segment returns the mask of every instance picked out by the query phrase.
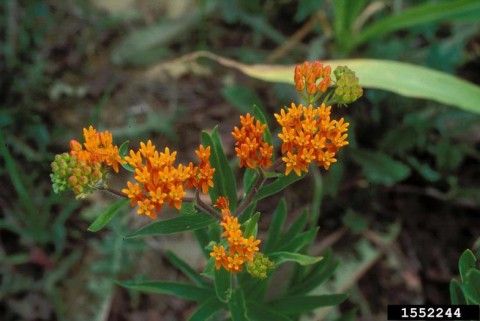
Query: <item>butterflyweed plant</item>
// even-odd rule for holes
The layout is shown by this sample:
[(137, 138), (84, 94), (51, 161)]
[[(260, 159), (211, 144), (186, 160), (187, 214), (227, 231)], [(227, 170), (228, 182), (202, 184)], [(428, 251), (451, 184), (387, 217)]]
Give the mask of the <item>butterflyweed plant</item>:
[[(185, 164), (176, 164), (177, 152), (168, 148), (158, 149), (150, 140), (141, 143), (138, 149), (127, 152), (128, 141), (119, 146), (114, 145), (111, 132), (101, 132), (90, 126), (83, 130), (83, 141), (71, 140), (70, 152), (58, 155), (53, 160), (51, 177), (55, 193), (71, 189), (79, 199), (97, 190), (113, 193), (121, 199), (94, 221), (88, 230), (97, 231), (107, 224), (118, 211), (129, 203), (139, 215), (146, 216), (155, 221), (125, 236), (129, 239), (189, 231), (194, 232), (208, 261), (202, 274), (172, 253), (167, 254), (168, 260), (190, 279), (190, 283), (138, 280), (117, 282), (122, 286), (133, 290), (174, 295), (184, 299), (199, 302), (189, 320), (206, 320), (214, 316), (218, 319), (271, 321), (296, 320), (303, 314), (320, 307), (337, 305), (346, 299), (346, 294), (309, 295), (332, 275), (337, 265), (329, 251), (322, 257), (308, 256), (308, 249), (315, 239), (318, 227), (307, 227), (308, 212), (301, 214), (285, 232), (283, 227), (287, 214), (287, 204), (283, 198), (276, 206), (265, 241), (257, 237), (258, 223), (261, 213), (255, 211), (258, 202), (281, 191), (291, 184), (305, 177), (310, 166), (317, 166), (327, 171), (337, 160), (337, 152), (348, 144), (347, 135), (349, 124), (342, 118), (337, 119), (332, 116), (332, 104), (347, 105), (362, 96), (362, 90), (353, 71), (345, 67), (338, 67), (332, 72), (331, 67), (316, 61), (297, 65), (294, 72), (295, 87), (306, 104), (292, 102), (290, 106), (282, 108), (274, 116), (280, 128), (278, 135), (280, 146), (277, 158), (265, 116), (260, 108), (253, 106), (252, 113), (240, 116), (240, 122), (231, 133), (235, 142), (235, 151), (240, 167), (245, 169), (243, 176), (243, 192), (238, 196), (236, 180), (223, 149), (217, 129), (201, 133), (201, 143), (195, 151), (198, 162)], [(122, 167), (134, 175), (119, 191), (111, 188), (108, 183), (109, 176), (117, 174)], [(165, 206), (181, 212), (175, 218), (163, 220), (156, 219)], [(280, 269), (284, 262), (293, 262), (294, 269)]]

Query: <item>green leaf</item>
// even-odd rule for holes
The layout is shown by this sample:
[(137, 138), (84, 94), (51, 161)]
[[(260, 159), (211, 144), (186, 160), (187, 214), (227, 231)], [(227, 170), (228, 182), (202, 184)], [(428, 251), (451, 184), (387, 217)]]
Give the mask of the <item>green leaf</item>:
[(267, 253), (271, 252), (276, 246), (280, 237), (281, 231), (283, 226), (286, 219), (287, 211), (287, 207), (285, 199), (281, 198), (273, 214), (272, 222), (269, 227), (268, 232), (267, 238), (264, 245), (263, 252)]
[(235, 177), (223, 149), (217, 127), (215, 127), (210, 134), (204, 131), (201, 136), (203, 144), (211, 147), (211, 155), (210, 160), (212, 165), (215, 169), (214, 178), (215, 187), (211, 189), (210, 195), (213, 203), (220, 196), (225, 196), (229, 198), (230, 208), (233, 212), (237, 205), (236, 182)]
[(117, 284), (128, 289), (129, 289), (146, 293), (163, 294), (173, 295), (182, 299), (196, 301), (202, 301), (211, 296), (214, 295), (213, 291), (205, 288), (201, 288), (193, 285), (178, 283), (174, 282), (154, 281), (118, 281)]
[(244, 223), (244, 237), (247, 238), (251, 236), (255, 237), (257, 236), (258, 228), (258, 221), (260, 217), (260, 213), (258, 212), (257, 212), (249, 219)]
[(280, 242), (280, 246), (278, 248), (279, 251), (296, 252), (308, 245), (312, 243), (314, 240), (318, 231), (318, 228), (313, 228), (305, 232), (299, 234), (289, 240), (286, 240), (285, 243)]
[(228, 307), (230, 311), (231, 315), (232, 321), (248, 321), (249, 319), (247, 315), (247, 308), (244, 296), (242, 290), (239, 288), (234, 291), (233, 292), (230, 300), (228, 303)]
[(258, 104), (254, 104), (252, 108), (254, 117), (267, 126), (264, 132), (263, 137), (267, 143), (271, 144), (272, 146), (272, 138), (267, 119), (263, 111), (259, 106)]
[(229, 272), (222, 268), (218, 269), (215, 269), (214, 274), (215, 291), (217, 296), (220, 301), (224, 302), (228, 302), (230, 299), (232, 293), (231, 292), (231, 279), (230, 281), (231, 276)]
[(476, 266), (476, 262), (477, 260), (474, 254), (471, 250), (467, 249), (462, 254), (459, 260), (459, 270), (462, 282), (466, 283), (466, 277), (469, 270), (475, 268)]
[(290, 314), (300, 314), (322, 307), (338, 305), (344, 301), (348, 296), (344, 294), (333, 294), (331, 295), (323, 295), (301, 296), (295, 296), (285, 297), (274, 301), (269, 304), (272, 308), (281, 313)]
[(247, 301), (249, 315), (256, 321), (293, 321), (291, 318), (273, 309), (266, 305), (261, 304), (257, 302)]
[(205, 321), (207, 320), (216, 313), (222, 309), (224, 305), (215, 297), (211, 297), (199, 305), (193, 313), (188, 320), (191, 321)]
[(258, 176), (257, 173), (254, 169), (247, 168), (244, 173), (243, 177), (243, 181), (244, 195), (245, 195), (250, 191), (253, 186), (254, 183)]
[(199, 286), (205, 287), (209, 285), (209, 283), (187, 263), (170, 251), (166, 251), (165, 255), (171, 264), (177, 268), (194, 283)]
[(321, 285), (332, 276), (336, 269), (339, 263), (333, 257), (331, 250), (328, 250), (324, 255), (322, 260), (314, 265), (310, 273), (299, 282), (295, 284), (289, 289), (288, 293), (294, 295), (304, 294), (309, 292), (317, 288)]
[(467, 273), (466, 281), (464, 285), (464, 292), (466, 296), (469, 300), (475, 304), (479, 305), (480, 303), (480, 270), (472, 269)]
[[(480, 113), (480, 87), (457, 77), (431, 69), (411, 64), (393, 61), (370, 59), (347, 59), (339, 60), (324, 61), (334, 69), (338, 66), (347, 66), (354, 71), (359, 79), (360, 85), (365, 88), (381, 89), (405, 96), (432, 100), (440, 103), (457, 107), (475, 113)], [(227, 67), (236, 69), (251, 77), (270, 82), (281, 82), (293, 84), (293, 74), (294, 66), (268, 65), (248, 65), (207, 52), (198, 52), (191, 58), (207, 57)], [(177, 62), (184, 65), (184, 60)]]
[(125, 238), (128, 239), (152, 236), (159, 235), (171, 234), (185, 231), (196, 230), (204, 228), (213, 223), (216, 222), (216, 219), (210, 216), (203, 214), (196, 214), (194, 215), (184, 215), (173, 218), (167, 220), (157, 221), (141, 228), (134, 232), (127, 235)]
[(387, 186), (391, 186), (407, 178), (410, 174), (410, 168), (402, 163), (395, 160), (386, 154), (379, 152), (368, 151), (368, 150), (357, 149), (355, 150), (351, 150), (351, 156), (354, 161), (360, 165), (365, 176), (371, 183), (380, 184)]
[(353, 41), (351, 47), (353, 48), (373, 38), (381, 36), (401, 29), (413, 27), (418, 25), (451, 19), (460, 19), (466, 14), (474, 14), (480, 17), (480, 2), (476, 0), (451, 0), (433, 3), (426, 3), (402, 11), (396, 15), (390, 15), (371, 24), (364, 29), (360, 34), (353, 37)]
[(280, 242), (281, 243), (285, 243), (291, 240), (300, 233), (302, 232), (307, 224), (308, 218), (308, 213), (305, 209), (295, 220), (282, 238)]
[(93, 223), (88, 227), (88, 231), (95, 232), (99, 231), (100, 230), (104, 227), (120, 212), (120, 209), (125, 206), (129, 203), (129, 199), (123, 199), (115, 202), (110, 206), (101, 214), (97, 217)]
[(460, 283), (456, 280), (451, 280), (449, 286), (450, 295), (451, 303), (455, 305), (460, 304), (465, 304), (467, 303), (462, 290)]
[(240, 215), (239, 217), (239, 221), (242, 225), (243, 224), (249, 219), (252, 217), (256, 208), (257, 203), (256, 202), (252, 202)]
[[(119, 154), (123, 160), (128, 154), (129, 148), (129, 140), (126, 140), (120, 145), (119, 150)], [(130, 165), (126, 163), (121, 163), (122, 167), (128, 171), (133, 172), (135, 171), (133, 167)]]
[(257, 94), (250, 88), (242, 85), (230, 85), (232, 86), (227, 86), (222, 89), (222, 96), (231, 104), (235, 107), (242, 113), (246, 113), (251, 111), (251, 106), (261, 104), (261, 101)]
[(269, 257), (274, 260), (277, 265), (278, 265), (285, 262), (295, 262), (303, 266), (311, 265), (316, 263), (322, 260), (324, 258), (320, 257), (316, 257), (297, 253), (287, 252), (282, 251), (278, 252), (274, 252), (269, 254)]
[(265, 198), (278, 193), (284, 189), (288, 186), (301, 179), (305, 176), (298, 176), (293, 173), (288, 174), (290, 175), (283, 175), (272, 182), (272, 183), (262, 186), (254, 198), (255, 202)]

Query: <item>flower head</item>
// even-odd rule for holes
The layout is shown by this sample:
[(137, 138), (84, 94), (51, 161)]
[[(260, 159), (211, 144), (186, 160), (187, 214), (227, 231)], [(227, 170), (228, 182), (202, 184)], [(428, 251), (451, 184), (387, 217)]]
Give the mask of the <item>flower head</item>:
[(331, 67), (323, 64), (318, 61), (309, 62), (307, 61), (301, 64), (296, 65), (294, 73), (294, 79), (296, 90), (300, 92), (306, 91), (308, 95), (314, 95), (318, 93), (322, 93), (326, 92), (331, 82)]
[(80, 160), (88, 164), (98, 163), (107, 165), (113, 168), (115, 172), (119, 172), (119, 166), (122, 162), (117, 145), (113, 145), (112, 135), (109, 131), (99, 132), (91, 126), (83, 129), (83, 134), (85, 142), (82, 144), (75, 140), (70, 141), (70, 147), (71, 149), (70, 154)]
[(279, 113), (274, 116), (281, 127), (281, 131), (278, 135), (282, 142), (281, 151), (283, 156), (282, 159), (286, 166), (285, 174), (287, 175), (293, 171), (299, 176), (304, 172), (308, 172), (308, 167), (310, 163), (315, 162), (324, 169), (328, 169), (332, 163), (336, 162), (335, 155), (340, 148), (348, 144), (347, 137), (348, 124), (342, 117), (340, 120), (330, 119), (331, 107), (323, 104), (319, 107), (296, 105), (293, 102), (290, 108), (281, 109)]
[(235, 150), (238, 158), (239, 158), (241, 167), (255, 168), (260, 167), (265, 169), (272, 165), (273, 146), (266, 142), (263, 137), (264, 132), (267, 126), (247, 113), (245, 116), (240, 116), (240, 121), (241, 125), (240, 128), (234, 127), (232, 134), (235, 140)]
[(191, 183), (191, 185), (200, 190), (204, 193), (207, 193), (210, 188), (214, 186), (213, 177), (215, 170), (210, 163), (210, 157), (211, 151), (210, 146), (205, 147), (201, 144), (195, 152), (200, 162), (195, 168), (193, 164), (189, 164), (189, 165), (193, 172)]
[(262, 253), (256, 253), (253, 260), (252, 261), (247, 263), (247, 272), (254, 277), (260, 279), (264, 279), (266, 278), (269, 271), (273, 269), (275, 265), (267, 256)]
[(222, 237), (225, 238), (228, 244), (228, 251), (224, 246), (214, 245), (213, 249), (210, 255), (215, 261), (215, 265), (217, 269), (222, 267), (231, 272), (235, 273), (241, 271), (245, 263), (250, 262), (254, 259), (255, 255), (259, 250), (260, 241), (251, 236), (247, 238), (242, 233), (240, 224), (237, 217), (232, 216), (227, 198), (223, 197), (219, 197), (215, 206), (221, 210), (222, 214), (222, 218), (221, 225), (223, 229)]
[(334, 70), (334, 74), (336, 79), (336, 87), (334, 93), (334, 99), (340, 104), (348, 104), (353, 102), (359, 98), (363, 95), (363, 90), (359, 83), (359, 81), (354, 72), (345, 66), (339, 66)]
[(159, 212), (165, 204), (175, 208), (180, 209), (187, 185), (194, 173), (192, 167), (180, 165), (175, 167), (176, 151), (171, 152), (167, 146), (163, 152), (158, 152), (153, 144), (149, 139), (146, 144), (142, 142), (140, 148), (137, 152), (131, 150), (129, 156), (125, 157), (125, 161), (134, 168), (134, 177), (136, 182), (127, 182), (127, 187), (121, 191), (130, 199), (132, 206), (138, 206), (137, 214), (146, 215), (153, 219), (157, 218), (157, 212)]

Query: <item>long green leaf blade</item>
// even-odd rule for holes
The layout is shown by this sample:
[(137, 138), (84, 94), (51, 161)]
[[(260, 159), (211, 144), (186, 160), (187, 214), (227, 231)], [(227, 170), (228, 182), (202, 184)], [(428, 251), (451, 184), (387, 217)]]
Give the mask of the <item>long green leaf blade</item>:
[(205, 288), (201, 288), (193, 285), (178, 283), (174, 282), (154, 281), (125, 281), (121, 282), (116, 282), (121, 286), (129, 289), (147, 293), (162, 294), (166, 294), (175, 296), (183, 299), (195, 301), (202, 301), (211, 296), (214, 295), (213, 291)]
[[(475, 113), (480, 113), (480, 87), (457, 77), (425, 67), (395, 61), (371, 59), (346, 59), (325, 61), (334, 69), (338, 66), (347, 66), (354, 70), (362, 86), (366, 88), (381, 89), (409, 97), (432, 100), (440, 103), (457, 107)], [(294, 66), (268, 65), (248, 65), (207, 52), (198, 52), (191, 55), (191, 59), (202, 57), (210, 58), (223, 65), (236, 69), (253, 78), (271, 82), (293, 83), (293, 76)], [(153, 77), (158, 70), (153, 69), (149, 74)]]
[(270, 303), (270, 306), (280, 313), (291, 314), (298, 314), (318, 308), (328, 306), (332, 306), (337, 305), (343, 302), (348, 296), (344, 294), (332, 294), (333, 295), (298, 296), (294, 296), (282, 298)]
[(167, 220), (157, 221), (141, 228), (125, 237), (127, 239), (145, 237), (159, 235), (171, 234), (181, 232), (201, 229), (217, 221), (216, 219), (210, 216), (203, 214), (198, 213), (194, 215), (184, 215), (173, 218)]
[(298, 176), (293, 173), (288, 174), (290, 175), (283, 175), (275, 180), (271, 183), (263, 186), (254, 197), (255, 202), (275, 194), (281, 191), (286, 188), (286, 187), (303, 178), (305, 176)]
[(286, 262), (295, 262), (299, 264), (304, 266), (314, 264), (322, 260), (322, 257), (316, 257), (297, 253), (281, 251), (277, 252), (274, 252), (268, 255), (277, 263), (275, 264), (280, 264)]
[(247, 308), (243, 292), (240, 288), (237, 288), (232, 294), (231, 300), (228, 302), (228, 306), (231, 314), (232, 321), (249, 321), (249, 319), (247, 315)]
[(446, 1), (423, 4), (407, 9), (396, 15), (386, 17), (373, 23), (367, 27), (358, 35), (353, 38), (352, 48), (357, 46), (373, 38), (377, 37), (402, 29), (433, 22), (455, 18), (459, 18), (466, 14), (477, 13), (480, 17), (480, 2), (477, 0), (448, 0)]
[(193, 313), (188, 320), (191, 321), (205, 321), (207, 320), (217, 312), (223, 308), (223, 304), (215, 297), (213, 297), (208, 299), (197, 307), (197, 308)]
[(277, 244), (280, 237), (281, 231), (283, 226), (286, 219), (287, 211), (287, 207), (286, 202), (283, 197), (279, 202), (273, 214), (272, 221), (268, 230), (267, 238), (265, 242), (264, 248), (264, 252), (267, 253), (273, 250)]
[(104, 227), (119, 213), (121, 209), (129, 203), (129, 199), (122, 199), (114, 203), (110, 206), (92, 222), (92, 224), (88, 227), (88, 231), (95, 232), (99, 231), (100, 230)]
[(167, 258), (170, 262), (173, 265), (177, 268), (194, 283), (199, 286), (205, 287), (208, 286), (208, 282), (187, 263), (180, 258), (171, 251), (167, 251), (165, 254)]

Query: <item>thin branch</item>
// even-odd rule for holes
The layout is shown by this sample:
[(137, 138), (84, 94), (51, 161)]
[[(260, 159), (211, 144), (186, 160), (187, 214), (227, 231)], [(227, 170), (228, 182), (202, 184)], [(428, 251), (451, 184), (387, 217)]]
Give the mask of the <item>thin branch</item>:
[(251, 203), (254, 197), (257, 193), (260, 188), (265, 182), (267, 178), (265, 176), (262, 171), (259, 171), (259, 175), (256, 180), (254, 184), (248, 193), (239, 205), (236, 211), (237, 216), (241, 214)]
[(105, 191), (113, 195), (124, 198), (127, 198), (127, 196), (121, 192), (117, 190), (106, 187), (102, 187), (104, 188), (99, 188), (99, 190)]
[(221, 219), (221, 215), (211, 206), (203, 202), (200, 198), (199, 192), (200, 191), (196, 190), (195, 195), (195, 201), (196, 201), (195, 205), (200, 209), (208, 214), (209, 214), (217, 218)]

